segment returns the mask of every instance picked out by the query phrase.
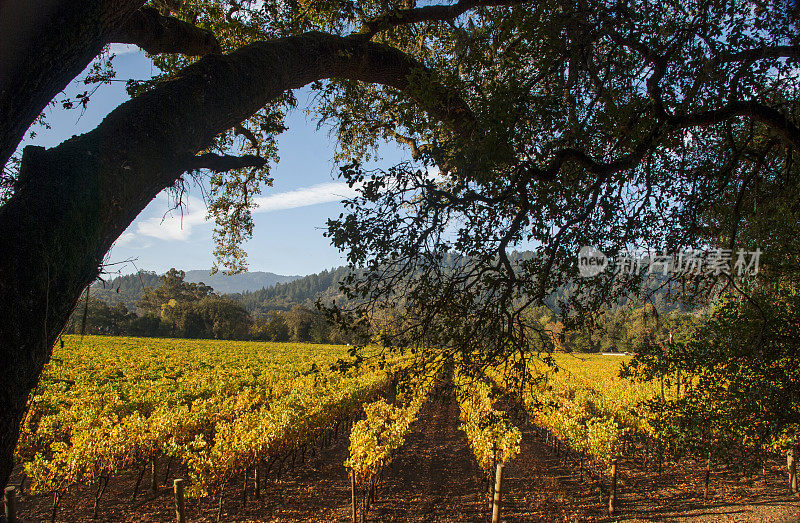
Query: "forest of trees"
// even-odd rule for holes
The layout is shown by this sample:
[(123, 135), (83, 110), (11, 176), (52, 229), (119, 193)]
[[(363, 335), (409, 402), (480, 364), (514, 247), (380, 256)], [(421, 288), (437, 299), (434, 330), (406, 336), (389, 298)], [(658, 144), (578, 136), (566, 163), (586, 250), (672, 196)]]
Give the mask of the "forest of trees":
[[(130, 278), (118, 283), (119, 294), (113, 291), (104, 293), (103, 297), (122, 295), (124, 299), (111, 305), (102, 299), (92, 298), (90, 291), (76, 309), (68, 322), (65, 333), (78, 333), (147, 336), (160, 336), (219, 339), (248, 339), (250, 319), (246, 311), (235, 301), (213, 293), (211, 287), (201, 284), (184, 282), (185, 272), (172, 269), (158, 279), (158, 286), (146, 287), (136, 302), (136, 309), (129, 309), (125, 302), (137, 293), (135, 283), (138, 278)], [(143, 280), (153, 281), (151, 273), (143, 273)]]
[(252, 292), (246, 292), (228, 295), (233, 299), (239, 301), (248, 311), (257, 315), (263, 315), (271, 311), (288, 311), (297, 306), (308, 308), (313, 308), (317, 300), (329, 301), (334, 300), (341, 301), (344, 297), (337, 286), (351, 270), (346, 267), (339, 267), (329, 270), (325, 270), (319, 273), (312, 274), (288, 283), (279, 283), (271, 287)]
[(185, 281), (185, 272), (173, 268), (162, 276), (146, 271), (117, 277), (105, 284), (96, 284), (82, 299), (68, 322), (64, 333), (196, 338), (329, 343), (345, 343), (353, 341), (326, 320), (325, 316), (314, 307), (315, 301), (335, 292), (337, 282), (346, 272), (345, 267), (314, 274), (293, 282), (250, 293), (223, 295), (214, 293), (212, 288), (202, 283), (189, 283)]
[(140, 270), (133, 274), (121, 275), (107, 281), (97, 281), (91, 286), (90, 293), (90, 298), (96, 298), (109, 305), (124, 304), (127, 309), (133, 311), (136, 309), (138, 301), (144, 293), (146, 289), (156, 287), (160, 284), (160, 276), (152, 271)]
[[(84, 296), (65, 329), (65, 333), (224, 339), (246, 339), (283, 342), (348, 343), (357, 341), (354, 336), (347, 336), (316, 308), (317, 301), (344, 303), (345, 299), (338, 286), (348, 273), (346, 266), (306, 276), (297, 280), (252, 292), (217, 295), (208, 285), (185, 282), (185, 271), (172, 269), (162, 276), (146, 271), (117, 277), (107, 283), (99, 283), (92, 287), (88, 299)], [(706, 315), (703, 311), (685, 312), (666, 299), (663, 293), (655, 293), (647, 303), (627, 301), (602, 309), (591, 326), (565, 328), (564, 319), (557, 308), (542, 306), (531, 311), (553, 349), (560, 352), (622, 352), (637, 353), (654, 345), (666, 343), (669, 333), (686, 335), (688, 326), (698, 326)], [(572, 293), (571, 286), (565, 286), (556, 294), (562, 297)], [(453, 265), (455, 261), (449, 258), (445, 262)]]

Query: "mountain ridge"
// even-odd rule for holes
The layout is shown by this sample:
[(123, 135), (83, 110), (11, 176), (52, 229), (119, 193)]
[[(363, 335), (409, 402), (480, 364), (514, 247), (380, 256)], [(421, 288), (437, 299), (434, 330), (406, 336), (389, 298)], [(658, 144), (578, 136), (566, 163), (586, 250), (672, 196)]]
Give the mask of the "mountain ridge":
[[(192, 283), (202, 282), (212, 288), (214, 292), (221, 295), (250, 293), (272, 288), (280, 284), (287, 284), (308, 276), (290, 275), (281, 275), (265, 271), (256, 271), (234, 275), (227, 275), (220, 273), (211, 275), (209, 270), (201, 269), (185, 271), (185, 281)], [(98, 281), (92, 285), (90, 293), (93, 298), (97, 298), (111, 305), (122, 303), (130, 310), (136, 310), (136, 303), (147, 288), (160, 286), (160, 274), (153, 271), (141, 270), (136, 273), (117, 276), (109, 280)]]
[(192, 283), (197, 283), (201, 282), (213, 288), (217, 294), (227, 294), (258, 291), (264, 288), (272, 287), (279, 283), (288, 283), (305, 277), (300, 275), (282, 275), (265, 271), (251, 271), (239, 274), (229, 275), (219, 272), (212, 275), (210, 270), (201, 269), (185, 271), (185, 281)]

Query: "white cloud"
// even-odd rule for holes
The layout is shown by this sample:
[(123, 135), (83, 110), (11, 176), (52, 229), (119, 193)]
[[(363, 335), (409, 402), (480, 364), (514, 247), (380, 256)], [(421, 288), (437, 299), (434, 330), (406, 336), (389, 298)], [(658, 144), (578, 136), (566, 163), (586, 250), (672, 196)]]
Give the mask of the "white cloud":
[(156, 216), (139, 222), (135, 230), (136, 235), (151, 237), (164, 240), (180, 240), (185, 241), (189, 239), (193, 226), (205, 223), (207, 213), (205, 204), (202, 200), (190, 196), (186, 205), (183, 210), (179, 209), (172, 210), (165, 216)]
[(253, 212), (258, 213), (264, 213), (314, 205), (324, 203), (337, 202), (356, 195), (356, 188), (350, 188), (346, 182), (330, 182), (257, 198), (253, 201), (258, 205)]
[(136, 238), (136, 234), (134, 232), (126, 231), (115, 241), (114, 246), (124, 246), (129, 244)]
[[(139, 237), (150, 237), (170, 241), (188, 241), (193, 228), (206, 222), (207, 209), (203, 201), (194, 197), (189, 197), (186, 206), (182, 209), (171, 210), (166, 216), (159, 215), (139, 221), (132, 229), (124, 233), (116, 242), (117, 246), (130, 245)], [(356, 190), (343, 182), (331, 182), (260, 197), (253, 199), (257, 206), (252, 213), (264, 213), (310, 206), (324, 203), (337, 202), (356, 195)], [(162, 200), (166, 205), (168, 201), (165, 195)]]

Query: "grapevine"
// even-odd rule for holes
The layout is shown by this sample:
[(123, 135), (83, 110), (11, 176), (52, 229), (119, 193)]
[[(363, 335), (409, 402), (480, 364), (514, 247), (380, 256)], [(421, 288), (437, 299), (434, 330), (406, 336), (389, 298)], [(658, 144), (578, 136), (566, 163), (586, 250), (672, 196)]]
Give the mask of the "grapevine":
[(491, 476), (497, 463), (506, 463), (511, 460), (519, 453), (522, 436), (520, 430), (507, 419), (504, 412), (494, 409), (491, 395), (492, 387), (488, 383), (457, 370), (454, 377), (458, 402), (460, 407), (461, 429), (465, 432), (470, 446), (482, 471)]
[(383, 367), (342, 370), (346, 347), (299, 344), (277, 344), (160, 339), (64, 336), (65, 346), (57, 350), (30, 402), (15, 455), (26, 471), (32, 492), (56, 492), (56, 498), (72, 487), (107, 481), (121, 470), (141, 469), (163, 456), (188, 469), (191, 484), (187, 493), (197, 497), (217, 490), (230, 478), (268, 458), (289, 453), (313, 441), (334, 424), (357, 413), (362, 405), (388, 384), (395, 362)]

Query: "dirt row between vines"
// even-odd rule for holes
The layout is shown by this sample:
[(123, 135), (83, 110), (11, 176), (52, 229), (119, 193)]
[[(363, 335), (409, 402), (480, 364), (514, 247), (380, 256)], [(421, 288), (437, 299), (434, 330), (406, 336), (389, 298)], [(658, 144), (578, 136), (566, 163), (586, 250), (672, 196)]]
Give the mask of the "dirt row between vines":
[[(529, 425), (522, 425), (523, 441), (520, 455), (505, 468), (503, 520), (508, 521), (800, 521), (800, 502), (786, 494), (778, 463), (768, 473), (766, 487), (762, 476), (745, 478), (718, 472), (712, 479), (712, 499), (707, 503), (702, 500), (703, 466), (688, 464), (664, 469), (660, 475), (643, 469), (631, 460), (620, 460), (618, 516), (607, 516), (607, 498), (594, 481), (580, 481), (576, 465), (558, 459)], [(458, 407), (451, 393), (428, 402), (378, 490), (377, 500), (368, 514), (368, 521), (436, 521), (445, 522), (490, 521), (487, 485), (478, 471), (464, 435), (458, 428)], [(221, 511), (221, 521), (273, 522), (296, 521), (349, 521), (351, 512), (349, 479), (342, 464), (348, 455), (346, 432), (330, 446), (283, 475), (278, 482), (273, 476), (264, 482), (261, 500), (242, 500), (242, 481), (227, 488)], [(112, 479), (100, 503), (98, 521), (175, 521), (171, 488), (162, 486), (156, 494), (149, 491), (147, 476), (136, 501), (130, 501), (137, 475), (131, 472)], [(94, 490), (79, 489), (64, 496), (57, 521), (91, 521)], [(23, 494), (19, 497), (19, 515), (23, 521), (49, 521), (53, 496)], [(187, 513), (189, 521), (216, 522), (218, 499), (188, 500)], [(168, 477), (183, 477), (185, 471), (177, 470)], [(17, 484), (20, 478), (18, 470), (10, 484)]]

